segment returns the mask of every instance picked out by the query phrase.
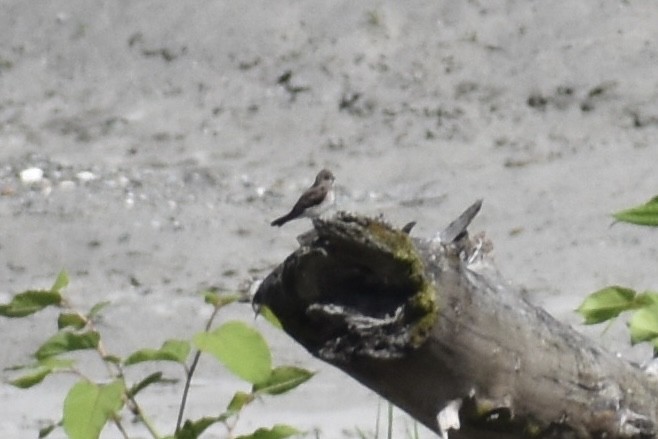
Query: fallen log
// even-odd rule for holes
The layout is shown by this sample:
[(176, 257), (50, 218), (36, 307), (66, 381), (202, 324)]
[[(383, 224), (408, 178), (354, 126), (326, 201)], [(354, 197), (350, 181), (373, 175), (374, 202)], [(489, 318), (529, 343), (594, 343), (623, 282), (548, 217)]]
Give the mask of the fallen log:
[(432, 240), (409, 237), (413, 222), (399, 230), (379, 219), (367, 218), (342, 212), (329, 219), (314, 219), (313, 230), (300, 239), (300, 246), (263, 281), (254, 297), (254, 307), (267, 306), (279, 319), (285, 331), (313, 355), (337, 367), (399, 407), (439, 435), (464, 438), (570, 437), (581, 438), (652, 438), (657, 436), (658, 387), (653, 378), (640, 369), (607, 351), (529, 302), (500, 277), (490, 258), (491, 245), (482, 235), (470, 238), (466, 228), (481, 206), (478, 201)]

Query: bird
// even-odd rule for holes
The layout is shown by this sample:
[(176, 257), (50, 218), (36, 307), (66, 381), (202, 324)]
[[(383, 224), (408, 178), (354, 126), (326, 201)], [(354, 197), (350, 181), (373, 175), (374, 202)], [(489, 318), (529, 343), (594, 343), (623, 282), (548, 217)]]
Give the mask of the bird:
[(292, 220), (302, 218), (317, 218), (334, 204), (335, 200), (335, 195), (333, 185), (335, 178), (332, 172), (327, 169), (322, 169), (317, 175), (312, 186), (307, 189), (299, 198), (289, 213), (278, 218), (271, 222), (271, 226), (275, 226), (279, 227)]

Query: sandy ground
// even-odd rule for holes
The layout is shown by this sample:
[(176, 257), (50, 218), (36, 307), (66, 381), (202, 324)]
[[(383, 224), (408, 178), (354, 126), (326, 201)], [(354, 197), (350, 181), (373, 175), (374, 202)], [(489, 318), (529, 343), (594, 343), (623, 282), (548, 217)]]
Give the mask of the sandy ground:
[[(57, 0), (46, 2), (4, 1), (0, 8), (0, 300), (28, 288), (48, 287), (62, 267), (71, 274), (70, 299), (82, 308), (102, 300), (112, 301), (101, 328), (111, 349), (120, 354), (198, 332), (209, 312), (195, 293), (210, 286), (232, 290), (253, 277), (263, 276), (296, 246), (294, 238), (309, 225), (300, 221), (274, 231), (267, 223), (287, 209), (323, 165), (337, 175), (340, 208), (384, 215), (396, 224), (417, 220), (416, 235), (431, 235), (478, 197), (486, 202), (474, 226), (494, 240), (498, 265), (509, 281), (558, 318), (639, 360), (647, 350), (627, 348), (623, 323), (601, 337), (601, 328), (584, 330), (573, 310), (587, 293), (614, 282), (640, 289), (656, 287), (656, 249), (653, 231), (622, 225), (611, 226), (609, 213), (645, 201), (657, 193), (658, 131), (658, 4), (654, 1), (380, 1), (240, 2), (199, 0), (194, 2)], [(353, 381), (313, 359), (283, 335), (257, 322), (274, 347), (276, 362), (300, 364), (321, 373), (297, 393), (250, 408), (241, 423), (245, 430), (280, 421), (319, 431), (319, 437), (340, 437), (346, 429), (373, 429), (378, 398)], [(70, 379), (52, 376), (40, 387), (24, 392), (0, 383), (0, 437), (33, 437), (43, 419), (56, 420)], [(29, 355), (54, 329), (54, 314), (47, 313), (28, 320), (0, 322), (3, 350), (0, 367), (29, 361)], [(217, 413), (238, 385), (210, 361), (199, 371), (189, 415)], [(172, 426), (178, 395), (176, 387), (160, 386), (144, 398), (163, 432)], [(43, 169), (45, 179), (33, 184), (22, 183), (19, 172), (32, 167)], [(234, 306), (223, 318), (252, 319), (248, 306)], [(207, 437), (222, 437), (221, 428)]]

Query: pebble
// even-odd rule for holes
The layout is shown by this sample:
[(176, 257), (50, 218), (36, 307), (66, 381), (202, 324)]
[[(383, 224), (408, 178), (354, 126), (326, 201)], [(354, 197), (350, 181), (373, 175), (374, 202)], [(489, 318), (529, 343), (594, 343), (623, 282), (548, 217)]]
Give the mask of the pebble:
[(41, 193), (46, 196), (50, 195), (52, 191), (52, 186), (51, 182), (47, 179), (43, 179), (43, 182), (41, 186)]
[(76, 178), (82, 182), (87, 182), (96, 179), (96, 175), (93, 173), (89, 171), (81, 171), (76, 174)]
[(71, 180), (64, 180), (59, 183), (60, 188), (64, 190), (73, 190), (75, 187), (75, 182), (74, 182)]
[(20, 178), (23, 184), (33, 184), (41, 182), (43, 179), (44, 171), (40, 168), (34, 167), (24, 169), (20, 173)]
[(135, 202), (134, 195), (132, 192), (128, 192), (126, 195), (125, 203), (128, 208), (132, 208), (134, 206)]
[(123, 175), (120, 175), (117, 180), (119, 185), (122, 187), (124, 187), (128, 186), (130, 182), (129, 178)]
[(252, 180), (251, 182), (251, 177), (247, 174), (243, 174), (241, 175), (240, 176), (240, 180), (243, 186), (246, 187), (251, 187), (253, 184)]

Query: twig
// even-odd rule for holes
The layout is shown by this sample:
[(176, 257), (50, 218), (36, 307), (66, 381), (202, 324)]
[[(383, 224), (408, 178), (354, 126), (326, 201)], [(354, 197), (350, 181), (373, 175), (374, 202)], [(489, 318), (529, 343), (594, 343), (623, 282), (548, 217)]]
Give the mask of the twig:
[(138, 416), (140, 420), (148, 430), (155, 439), (159, 439), (161, 437), (155, 428), (155, 427), (151, 421), (144, 413), (141, 407), (137, 402), (134, 396), (130, 395), (129, 394), (128, 399), (131, 404), (131, 411)]
[(115, 425), (125, 439), (129, 439), (129, 437), (127, 433), (123, 427), (120, 421), (117, 416), (113, 416), (113, 420), (115, 424)]
[[(141, 421), (151, 434), (153, 438), (158, 439), (162, 437), (156, 430), (152, 422), (146, 416), (134, 396), (130, 395), (127, 389), (124, 393), (124, 399), (132, 413), (138, 416)], [(110, 355), (102, 340), (99, 340), (98, 344), (95, 349), (108, 371), (108, 373), (113, 379), (120, 378), (124, 383), (124, 389), (126, 388), (123, 369), (120, 364), (106, 360)], [(63, 306), (78, 315), (89, 329), (93, 331), (97, 331), (93, 321), (86, 315), (75, 309), (67, 300), (63, 300)], [(129, 438), (119, 418), (115, 416), (113, 418), (114, 423), (126, 439)], [(115, 366), (113, 370), (111, 364)]]
[[(192, 377), (198, 364), (201, 354), (201, 350), (196, 350), (191, 364), (188, 370), (186, 368), (186, 380), (182, 396), (175, 430), (175, 434), (179, 433), (182, 423), (188, 394), (191, 383)], [(207, 332), (211, 329), (212, 323), (218, 312), (221, 306), (215, 306), (213, 312), (207, 322), (204, 331)]]

